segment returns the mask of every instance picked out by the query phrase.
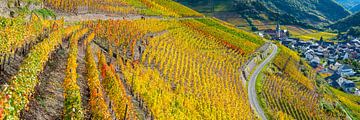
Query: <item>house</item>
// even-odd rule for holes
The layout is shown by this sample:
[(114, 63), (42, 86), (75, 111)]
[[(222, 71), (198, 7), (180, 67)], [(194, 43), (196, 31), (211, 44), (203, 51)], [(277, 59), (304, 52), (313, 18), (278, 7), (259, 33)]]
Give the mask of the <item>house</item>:
[(333, 75), (326, 78), (324, 79), (328, 81), (329, 85), (335, 88), (340, 88), (341, 87), (339, 83), (336, 81), (342, 77), (340, 75), (335, 73), (334, 75), (333, 73)]
[(310, 49), (316, 49), (320, 46), (319, 45), (318, 43), (314, 43), (310, 45)]
[(335, 64), (336, 62), (336, 60), (332, 58), (328, 58), (328, 59), (327, 63), (331, 65), (331, 64)]
[(360, 43), (360, 40), (358, 39), (354, 39), (349, 42), (353, 44)]
[(311, 42), (307, 42), (301, 41), (299, 40), (294, 46), (299, 50), (303, 52), (309, 50), (310, 48)]
[(333, 64), (328, 65), (330, 66), (328, 67), (332, 70), (337, 71), (338, 70), (340, 66), (341, 66), (343, 65), (337, 62)]
[(354, 95), (360, 96), (360, 90), (356, 88), (356, 92), (355, 90)]
[(310, 53), (308, 52), (304, 54), (306, 59), (309, 60), (311, 60), (315, 57)]
[(322, 52), (315, 52), (315, 55), (320, 57), (324, 57), (324, 53)]
[(293, 45), (297, 44), (297, 40), (295, 39), (287, 38), (282, 40), (281, 39), (281, 44), (282, 44), (292, 49), (294, 49), (294, 46)]
[(349, 54), (346, 52), (342, 57), (343, 60), (348, 59), (349, 59)]
[(354, 93), (356, 90), (356, 86), (354, 82), (349, 80), (346, 80), (342, 82), (341, 87), (343, 90), (344, 91), (348, 93)]
[(320, 58), (317, 56), (315, 56), (310, 62), (310, 66), (314, 67), (312, 68), (317, 68), (320, 64)]
[(339, 89), (337, 88), (341, 88), (344, 91), (348, 93), (355, 93), (359, 90), (356, 87), (355, 83), (352, 81), (346, 79), (340, 76), (342, 75), (336, 73), (332, 75), (324, 79), (328, 81), (329, 85), (333, 87)]
[(326, 42), (322, 40), (320, 40), (316, 42), (321, 46), (325, 48), (331, 46), (335, 45), (334, 44), (334, 42)]
[(342, 67), (341, 65), (337, 71), (340, 75), (345, 76), (351, 76), (355, 75), (356, 71), (355, 73), (354, 70), (348, 65), (342, 65)]

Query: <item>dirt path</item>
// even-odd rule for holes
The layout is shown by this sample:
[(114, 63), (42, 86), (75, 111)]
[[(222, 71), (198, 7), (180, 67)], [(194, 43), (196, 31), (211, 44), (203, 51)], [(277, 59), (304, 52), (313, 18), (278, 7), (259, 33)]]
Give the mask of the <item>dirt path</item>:
[[(121, 20), (125, 19), (128, 20), (141, 19), (143, 17), (142, 15), (132, 14), (125, 15), (107, 14), (83, 14), (75, 15), (63, 14), (59, 14), (57, 18), (59, 19), (64, 18), (65, 21), (68, 22), (88, 21), (91, 20), (111, 20), (109, 19), (116, 20)], [(144, 16), (146, 18), (157, 18), (159, 19), (163, 17), (153, 16)]]
[[(49, 62), (46, 66), (43, 73), (39, 75), (40, 84), (36, 86), (35, 91), (34, 98), (31, 98), (30, 102), (28, 105), (28, 109), (23, 110), (20, 118), (28, 120), (58, 120), (62, 119), (63, 112), (64, 98), (64, 94), (63, 83), (65, 76), (65, 72), (67, 64), (68, 48), (63, 50), (59, 50)], [(77, 81), (80, 88), (80, 92), (82, 97), (82, 101), (85, 119), (89, 120), (91, 115), (90, 114), (88, 101), (90, 95), (86, 77), (86, 70), (84, 56), (85, 55), (82, 46), (79, 46), (79, 51), (77, 61), (78, 64), (77, 71), (78, 76)]]
[(23, 110), (20, 116), (21, 119), (30, 120), (58, 120), (62, 119), (64, 98), (63, 93), (64, 92), (63, 87), (63, 81), (65, 77), (65, 73), (64, 72), (66, 68), (67, 60), (67, 50), (59, 50), (51, 60), (48, 63), (45, 68), (43, 73), (39, 75), (39, 81), (40, 83), (36, 86), (35, 91), (34, 98), (31, 99), (28, 105), (28, 109)]
[(125, 15), (113, 14), (102, 14), (96, 13), (80, 14), (76, 15), (72, 14), (67, 14), (59, 13), (57, 17), (57, 19), (59, 19), (64, 18), (65, 22), (75, 22), (86, 21), (93, 20), (91, 21), (98, 20), (131, 20), (142, 19), (143, 16), (146, 19), (152, 18), (164, 20), (169, 20), (173, 19), (180, 20), (189, 19), (200, 18), (204, 18), (202, 17), (188, 17), (174, 18), (170, 17), (154, 16), (146, 16), (138, 14), (129, 14)]
[(16, 54), (15, 56), (15, 60), (12, 56), (10, 59), (10, 61), (8, 65), (7, 63), (9, 62), (6, 62), (4, 66), (4, 70), (2, 71), (0, 71), (0, 85), (5, 85), (3, 84), (8, 83), (12, 76), (14, 76), (18, 71), (21, 64), (25, 57), (21, 55)]

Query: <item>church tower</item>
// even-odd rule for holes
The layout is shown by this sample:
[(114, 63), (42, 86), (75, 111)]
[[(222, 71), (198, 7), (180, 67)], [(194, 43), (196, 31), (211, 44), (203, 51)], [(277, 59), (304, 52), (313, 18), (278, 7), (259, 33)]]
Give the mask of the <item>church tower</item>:
[(281, 30), (279, 22), (278, 21), (276, 28), (276, 34), (277, 38), (280, 38), (281, 36)]

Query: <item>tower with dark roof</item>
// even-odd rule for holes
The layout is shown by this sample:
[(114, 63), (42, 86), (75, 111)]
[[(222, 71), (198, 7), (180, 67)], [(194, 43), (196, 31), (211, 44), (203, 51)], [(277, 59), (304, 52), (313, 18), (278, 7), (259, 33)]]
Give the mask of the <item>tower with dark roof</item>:
[(281, 36), (281, 30), (279, 22), (278, 21), (276, 28), (276, 32), (277, 38), (280, 38)]

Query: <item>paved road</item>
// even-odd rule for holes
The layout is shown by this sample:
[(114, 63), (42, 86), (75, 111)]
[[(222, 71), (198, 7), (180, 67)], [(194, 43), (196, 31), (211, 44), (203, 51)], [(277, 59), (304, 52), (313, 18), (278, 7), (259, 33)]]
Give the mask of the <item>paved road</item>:
[(248, 90), (249, 98), (252, 109), (256, 111), (256, 112), (262, 120), (267, 120), (267, 119), (262, 108), (261, 107), (258, 101), (255, 87), (256, 85), (256, 79), (258, 75), (264, 67), (264, 66), (270, 62), (272, 58), (274, 58), (277, 52), (278, 47), (276, 45), (272, 45), (274, 49), (273, 50), (271, 54), (258, 66), (252, 75), (250, 79), (250, 81), (248, 85)]
[(171, 20), (173, 19), (178, 20), (191, 19), (200, 18), (204, 18), (202, 17), (183, 17), (177, 18), (171, 17), (153, 16), (147, 16), (136, 14), (119, 15), (117, 14), (106, 14), (92, 13), (88, 13), (86, 14), (81, 14), (77, 15), (69, 14), (58, 14), (57, 17), (59, 19), (64, 18), (64, 21), (69, 22), (90, 21), (98, 20), (125, 20), (123, 19), (129, 20), (133, 20), (142, 19), (142, 17), (146, 18), (147, 19), (153, 18), (163, 20)]

